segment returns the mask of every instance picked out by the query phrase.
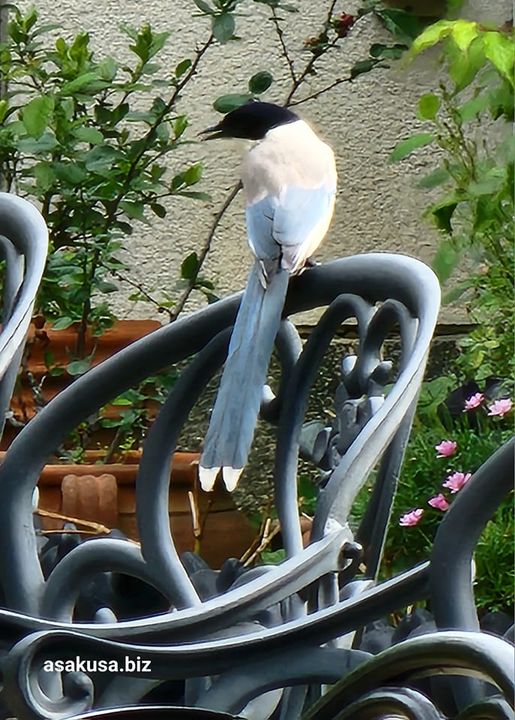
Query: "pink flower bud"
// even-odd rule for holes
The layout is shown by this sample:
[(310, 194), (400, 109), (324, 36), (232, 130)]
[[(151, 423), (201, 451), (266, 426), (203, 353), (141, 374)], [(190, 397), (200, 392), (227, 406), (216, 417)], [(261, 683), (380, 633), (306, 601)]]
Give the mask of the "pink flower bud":
[(405, 527), (416, 526), (421, 519), (424, 513), (424, 509), (419, 508), (411, 511), (401, 516), (399, 521), (399, 525)]
[(494, 401), (488, 408), (488, 416), (498, 416), (502, 418), (506, 414), (512, 410), (513, 404), (512, 400), (509, 398), (505, 398)]
[(463, 413), (477, 408), (482, 404), (484, 400), (484, 395), (479, 392), (474, 394), (469, 398), (465, 402)]
[(442, 493), (440, 493), (433, 497), (428, 500), (428, 504), (432, 507), (441, 511), (445, 511), (449, 508), (450, 504)]
[(450, 440), (444, 440), (438, 445), (434, 447), (437, 452), (437, 458), (441, 458), (453, 456), (456, 451), (458, 446), (457, 442)]
[(471, 477), (471, 473), (465, 473), (458, 471), (448, 476), (447, 480), (443, 483), (443, 487), (449, 489), (452, 494), (456, 493), (468, 482)]

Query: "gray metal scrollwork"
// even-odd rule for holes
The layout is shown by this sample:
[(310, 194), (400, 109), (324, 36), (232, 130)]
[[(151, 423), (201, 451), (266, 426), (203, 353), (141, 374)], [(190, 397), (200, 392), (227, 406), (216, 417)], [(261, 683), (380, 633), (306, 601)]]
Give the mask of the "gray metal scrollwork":
[[(276, 342), (282, 373), (276, 397), (265, 387), (261, 417), (276, 427), (275, 500), (287, 558), (281, 565), (244, 572), (220, 595), (203, 602), (174, 545), (168, 518), (169, 462), (188, 415), (223, 362), (239, 300), (235, 295), (149, 335), (88, 372), (40, 411), (12, 444), (0, 471), (0, 580), (6, 607), (0, 610), (1, 700), (19, 720), (128, 720), (188, 718), (224, 719), (244, 714), (248, 720), (264, 720), (277, 712), (283, 720), (298, 720), (306, 703), (306, 718), (379, 718), (384, 709), (401, 717), (429, 720), (453, 715), (457, 718), (508, 717), (512, 684), (506, 671), (514, 653), (508, 642), (478, 633), (463, 633), (472, 615), (448, 620), (438, 573), (441, 543), (473, 493), (484, 494), (484, 475), (472, 479), (449, 512), (430, 561), (384, 583), (376, 583), (385, 534), (417, 396), (438, 311), (440, 288), (432, 272), (415, 259), (386, 254), (371, 254), (340, 260), (310, 269), (291, 281), (283, 322)], [(81, 543), (58, 561), (46, 579), (42, 573), (32, 520), (31, 496), (45, 462), (67, 434), (95, 410), (148, 375), (190, 357), (146, 439), (137, 485), (137, 509), (141, 548), (111, 536)], [(102, 607), (93, 622), (72, 622), (83, 582), (104, 573), (131, 575), (159, 592), (169, 604), (168, 612), (121, 621), (111, 606)], [(349, 644), (348, 634), (431, 593), (438, 627), (455, 630), (409, 639), (375, 657)], [(43, 228), (36, 212), (0, 194), (0, 230), (7, 240), (0, 243), (14, 268), (6, 284), (13, 316), (19, 300), (20, 266), (12, 249), (18, 242), (29, 259), (32, 300), (40, 276)], [(341, 324), (353, 320), (358, 338), (355, 354), (342, 359), (342, 375), (331, 421), (304, 422), (308, 398), (323, 357)], [(451, 683), (456, 696), (453, 709), (442, 708), (437, 684), (419, 687), (419, 676), (438, 672), (443, 666), (453, 673), (480, 674), (499, 696), (483, 696), (466, 712), (461, 701), (469, 686)], [(297, 465), (300, 452), (311, 460), (319, 491), (310, 546), (303, 548), (297, 504)], [(377, 468), (369, 505), (354, 538), (348, 518), (355, 499), (373, 469)], [(288, 317), (317, 306), (326, 309), (304, 346)], [(396, 366), (383, 356), (384, 343), (394, 332), (403, 350)], [(78, 659), (86, 663), (71, 672), (45, 671), (45, 663)], [(130, 665), (126, 673), (102, 675), (94, 670), (100, 660)], [(506, 488), (503, 481), (474, 527), (483, 525)], [(8, 344), (0, 345), (0, 357), (7, 367), (16, 357)], [(30, 298), (15, 326), (25, 333)], [(475, 541), (471, 540), (458, 564), (466, 566)], [(466, 576), (455, 591), (464, 596), (471, 586)], [(367, 570), (359, 580), (353, 577), (363, 562)], [(320, 685), (335, 686), (320, 697)]]

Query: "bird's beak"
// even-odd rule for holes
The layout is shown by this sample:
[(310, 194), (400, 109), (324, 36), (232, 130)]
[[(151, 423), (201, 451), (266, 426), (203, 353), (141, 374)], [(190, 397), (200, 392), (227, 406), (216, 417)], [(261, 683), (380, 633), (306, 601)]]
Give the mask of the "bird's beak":
[(220, 122), (218, 124), (210, 127), (202, 131), (197, 135), (204, 141), (211, 139), (216, 139), (224, 136), (221, 131)]

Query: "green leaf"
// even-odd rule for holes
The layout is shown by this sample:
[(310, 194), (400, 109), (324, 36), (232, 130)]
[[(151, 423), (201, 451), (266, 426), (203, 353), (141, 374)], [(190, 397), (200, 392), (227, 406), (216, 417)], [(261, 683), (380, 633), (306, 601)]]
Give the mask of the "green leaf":
[(153, 203), (149, 206), (154, 213), (154, 214), (160, 218), (164, 218), (166, 215), (166, 208), (163, 206), (157, 203)]
[(452, 289), (443, 296), (442, 300), (444, 304), (450, 304), (462, 298), (463, 295), (474, 286), (474, 282), (470, 280), (466, 280), (456, 284)]
[(52, 322), (52, 328), (55, 330), (63, 330), (69, 328), (75, 321), (72, 317), (64, 316)]
[(253, 99), (253, 96), (249, 94), (228, 94), (220, 97), (213, 103), (213, 106), (216, 111), (224, 114), (228, 113)]
[(122, 209), (129, 218), (140, 220), (144, 220), (144, 206), (142, 202), (122, 201), (120, 204), (120, 209)]
[(97, 280), (95, 284), (96, 287), (101, 293), (108, 294), (115, 292), (119, 289), (117, 285), (113, 283), (102, 280)]
[(67, 365), (66, 369), (69, 375), (74, 376), (81, 375), (85, 373), (90, 369), (91, 363), (90, 357), (82, 360), (76, 360), (71, 362)]
[(425, 189), (432, 189), (439, 186), (449, 180), (449, 172), (444, 168), (437, 168), (423, 178), (417, 183), (417, 187)]
[(58, 144), (54, 135), (46, 131), (40, 138), (26, 138), (19, 141), (18, 146), (19, 151), (21, 152), (38, 155), (39, 154), (44, 154), (52, 151)]
[(456, 90), (461, 91), (472, 82), (485, 63), (485, 57), (482, 37), (478, 37), (471, 43), (466, 52), (462, 52), (458, 47), (451, 43), (447, 46), (446, 51), (449, 73), (456, 86)]
[(212, 15), (214, 14), (214, 10), (210, 7), (208, 3), (203, 0), (194, 0), (195, 5), (204, 13), (207, 14)]
[(41, 162), (32, 167), (32, 171), (36, 179), (38, 187), (44, 192), (48, 191), (53, 185), (55, 181), (55, 174), (51, 166), (45, 162)]
[(459, 19), (454, 22), (452, 30), (452, 39), (461, 51), (465, 52), (474, 39), (479, 36), (479, 26), (477, 22), (468, 21), (463, 19)]
[(359, 61), (355, 63), (352, 67), (350, 71), (350, 75), (353, 80), (361, 74), (367, 73), (373, 69), (378, 62), (374, 59), (366, 59), (368, 60)]
[(74, 132), (74, 134), (78, 139), (93, 145), (98, 145), (104, 142), (104, 136), (100, 131), (95, 128), (89, 127), (78, 127)]
[(440, 108), (441, 102), (439, 97), (432, 93), (428, 93), (421, 96), (418, 103), (418, 114), (420, 119), (425, 120), (433, 120), (435, 119)]
[(73, 185), (80, 185), (87, 179), (87, 173), (85, 169), (77, 164), (70, 162), (54, 162), (52, 167), (56, 177), (63, 182)]
[(123, 396), (119, 396), (119, 397), (114, 399), (111, 403), (112, 405), (117, 406), (131, 406), (134, 402), (128, 398)]
[(176, 118), (173, 123), (173, 130), (175, 138), (179, 138), (184, 132), (188, 126), (189, 122), (187, 116), (181, 115)]
[(418, 54), (428, 48), (433, 46), (452, 33), (454, 21), (445, 20), (441, 20), (426, 28), (414, 41), (411, 48), (411, 54), (414, 55)]
[(472, 197), (480, 197), (484, 195), (492, 196), (500, 191), (504, 186), (507, 180), (507, 167), (494, 167), (487, 173), (477, 181), (469, 183), (468, 191)]
[(514, 41), (503, 33), (491, 31), (484, 33), (483, 40), (485, 55), (501, 74), (514, 86), (515, 45)]
[(177, 65), (175, 69), (175, 74), (178, 79), (188, 71), (192, 64), (192, 61), (189, 59), (185, 59), (180, 62)]
[(7, 101), (5, 100), (0, 99), (0, 123), (2, 123), (6, 116), (9, 109), (9, 105)]
[(390, 162), (396, 162), (410, 155), (413, 151), (431, 143), (434, 141), (434, 135), (430, 133), (420, 133), (404, 140), (397, 145), (389, 157)]
[(457, 207), (458, 203), (454, 198), (445, 200), (431, 208), (431, 213), (439, 230), (452, 234), (452, 227), (451, 222), (453, 214)]
[(205, 192), (191, 191), (179, 191), (176, 195), (202, 201), (211, 202), (212, 200), (211, 195)]
[(377, 13), (382, 20), (386, 28), (396, 37), (410, 41), (414, 40), (419, 35), (421, 28), (420, 22), (416, 16), (406, 11), (400, 9), (391, 8), (387, 9), (382, 9)]
[(261, 552), (261, 559), (264, 565), (276, 565), (282, 562), (286, 559), (286, 552), (283, 548), (274, 551), (268, 550)]
[(34, 138), (40, 138), (46, 129), (52, 117), (54, 108), (54, 98), (47, 95), (42, 95), (32, 99), (23, 109), (22, 114), (22, 122), (28, 134)]
[(181, 265), (181, 278), (188, 280), (193, 280), (198, 272), (199, 266), (199, 259), (196, 252), (193, 252), (184, 259)]
[(213, 18), (212, 29), (215, 39), (222, 44), (224, 44), (230, 40), (234, 36), (235, 28), (235, 20), (232, 14), (225, 13), (214, 17)]
[(408, 50), (408, 46), (403, 44), (397, 44), (390, 46), (378, 43), (373, 43), (369, 50), (369, 54), (374, 58), (392, 59), (393, 60), (400, 59), (404, 53)]
[(93, 172), (101, 172), (105, 170), (111, 170), (114, 162), (118, 155), (118, 150), (115, 148), (108, 145), (100, 145), (95, 147), (84, 156), (85, 166), (88, 171)]
[(270, 87), (273, 82), (273, 76), (267, 71), (262, 71), (255, 74), (251, 77), (249, 81), (248, 86), (250, 92), (258, 95), (266, 91)]
[(106, 81), (100, 80), (99, 75), (95, 72), (89, 72), (83, 74), (71, 81), (63, 85), (60, 92), (61, 95), (72, 95), (84, 89), (93, 83), (100, 81), (102, 85), (106, 87), (108, 84)]
[(463, 122), (467, 122), (475, 118), (489, 106), (490, 97), (485, 91), (465, 103), (459, 108), (459, 113)]
[(440, 244), (438, 248), (432, 264), (432, 268), (442, 284), (447, 281), (455, 269), (459, 260), (459, 254), (451, 242), (447, 240), (443, 240)]
[(195, 163), (186, 170), (183, 176), (186, 185), (193, 185), (199, 182), (202, 178), (203, 168), (201, 163)]

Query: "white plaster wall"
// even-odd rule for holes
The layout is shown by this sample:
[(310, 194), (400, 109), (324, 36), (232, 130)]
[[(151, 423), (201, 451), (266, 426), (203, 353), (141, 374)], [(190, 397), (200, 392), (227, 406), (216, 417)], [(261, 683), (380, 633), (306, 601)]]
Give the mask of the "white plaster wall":
[[(333, 147), (337, 157), (339, 184), (336, 214), (329, 234), (317, 257), (324, 259), (373, 250), (404, 252), (430, 263), (437, 242), (436, 233), (421, 216), (429, 195), (415, 188), (416, 180), (436, 163), (430, 151), (417, 153), (416, 159), (391, 165), (387, 157), (397, 142), (420, 128), (414, 114), (418, 97), (436, 87), (437, 75), (436, 55), (426, 54), (410, 68), (401, 67), (366, 74), (352, 84), (346, 83), (317, 100), (301, 105), (299, 111)], [(205, 178), (198, 188), (211, 193), (215, 201), (210, 205), (177, 198), (168, 203), (169, 213), (165, 220), (153, 219), (150, 227), (139, 226), (128, 244), (127, 258), (133, 268), (133, 277), (152, 292), (163, 290), (174, 291), (180, 259), (200, 245), (226, 192), (238, 178), (238, 168), (242, 145), (239, 141), (220, 141), (190, 146), (185, 156), (205, 162)], [(190, 17), (196, 10), (192, 0), (149, 0), (145, 2), (108, 0), (38, 0), (37, 5), (44, 19), (59, 20), (67, 31), (88, 30), (98, 52), (121, 57), (128, 41), (118, 28), (121, 22), (136, 26), (148, 20), (157, 31), (172, 30), (172, 37), (163, 61), (173, 67), (180, 59), (190, 56), (192, 48), (209, 34), (206, 19)], [(287, 69), (279, 54), (276, 38), (266, 6), (248, 1), (241, 7), (246, 16), (238, 18), (237, 32), (244, 40), (213, 48), (179, 106), (192, 118), (191, 135), (220, 119), (211, 104), (222, 93), (245, 89), (249, 77), (258, 70), (270, 69), (277, 81), (265, 98), (281, 103), (289, 87)], [(220, 224), (204, 273), (216, 282), (219, 296), (242, 288), (250, 262), (245, 235), (241, 197)], [(335, 77), (345, 76), (354, 61), (366, 58), (369, 45), (386, 36), (373, 18), (366, 18), (342, 44), (342, 49), (320, 63), (320, 75), (309, 82), (299, 96), (307, 95)], [(289, 19), (285, 38), (299, 68), (310, 57), (302, 48), (305, 39), (319, 32), (327, 2), (320, 0), (291, 0), (301, 11)], [(471, 18), (503, 23), (511, 14), (511, 0), (472, 0), (466, 13)], [(149, 316), (149, 306), (127, 302), (128, 290), (116, 298), (119, 311), (134, 318)], [(338, 6), (338, 11), (354, 12), (360, 3), (351, 0)], [(456, 313), (443, 310), (442, 320), (456, 321)]]

